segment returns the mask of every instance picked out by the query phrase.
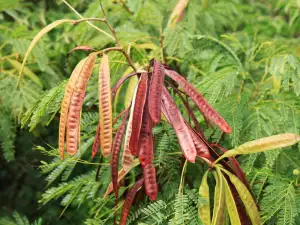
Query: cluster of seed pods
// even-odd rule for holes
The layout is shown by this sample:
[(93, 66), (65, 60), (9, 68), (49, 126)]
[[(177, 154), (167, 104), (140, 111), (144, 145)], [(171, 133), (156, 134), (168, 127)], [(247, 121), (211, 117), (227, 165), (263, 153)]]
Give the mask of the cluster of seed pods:
[[(156, 170), (153, 163), (154, 157), (154, 147), (152, 130), (161, 120), (162, 113), (175, 132), (181, 149), (185, 158), (192, 163), (195, 163), (197, 156), (202, 159), (210, 165), (219, 157), (214, 148), (224, 150), (221, 146), (208, 143), (203, 134), (196, 117), (181, 94), (182, 92), (193, 101), (207, 121), (211, 121), (225, 133), (231, 133), (231, 128), (227, 123), (213, 108), (195, 88), (180, 75), (166, 66), (153, 59), (149, 64), (147, 72), (133, 73), (121, 78), (111, 90), (110, 85), (109, 61), (107, 55), (103, 55), (100, 66), (99, 73), (99, 122), (94, 143), (92, 149), (93, 158), (100, 148), (104, 157), (111, 155), (110, 161), (112, 182), (107, 190), (106, 195), (113, 191), (118, 201), (118, 190), (119, 182), (133, 166), (134, 157), (138, 158), (142, 169), (142, 178), (128, 191), (122, 211), (120, 225), (125, 225), (128, 214), (135, 195), (140, 188), (144, 187), (146, 193), (151, 200), (156, 200), (158, 193), (158, 187), (156, 179)], [(67, 151), (71, 156), (77, 152), (81, 108), (85, 94), (85, 88), (88, 80), (91, 75), (96, 58), (94, 53), (79, 63), (72, 74), (66, 89), (61, 111), (59, 142), (60, 154), (63, 158), (65, 135), (66, 129), (66, 137)], [(128, 79), (135, 75), (139, 76), (139, 80), (134, 93), (131, 105), (120, 114), (122, 121), (113, 138), (112, 105), (115, 95), (122, 84)], [(168, 88), (180, 97), (193, 122), (193, 126), (186, 121), (169, 92)], [(231, 165), (223, 160), (219, 163), (238, 176), (243, 182), (247, 182), (241, 169), (236, 161), (231, 161)], [(122, 167), (119, 171), (119, 159), (122, 151)]]

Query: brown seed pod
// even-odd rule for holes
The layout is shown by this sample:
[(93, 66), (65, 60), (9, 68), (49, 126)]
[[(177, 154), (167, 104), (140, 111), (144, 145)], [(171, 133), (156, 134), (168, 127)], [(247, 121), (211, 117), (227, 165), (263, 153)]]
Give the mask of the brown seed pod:
[(146, 193), (153, 201), (156, 200), (158, 192), (158, 188), (156, 180), (156, 172), (155, 168), (153, 164), (148, 164), (143, 168), (143, 172), (145, 183), (145, 187)]
[(149, 93), (149, 112), (153, 122), (156, 124), (160, 121), (161, 115), (161, 96), (162, 88), (164, 81), (164, 69), (163, 65), (159, 62), (154, 60), (152, 76), (150, 84)]
[(78, 146), (79, 131), (80, 121), (80, 114), (82, 107), (85, 94), (86, 88), (87, 83), (92, 73), (93, 67), (95, 63), (96, 58), (96, 54), (90, 54), (84, 63), (76, 81), (74, 84), (74, 87), (70, 102), (68, 113), (67, 122), (66, 127), (67, 125), (67, 152), (71, 155), (77, 154)]
[(125, 131), (126, 122), (128, 115), (128, 110), (127, 113), (124, 114), (123, 120), (116, 133), (112, 147), (112, 157), (110, 161), (111, 166), (111, 170), (112, 178), (113, 188), (116, 198), (118, 198), (118, 172), (119, 156), (121, 148), (121, 146)]
[(226, 133), (231, 133), (232, 129), (231, 128), (227, 123), (213, 108), (197, 90), (181, 76), (179, 74), (172, 70), (165, 69), (165, 74), (172, 78), (173, 80), (177, 82), (180, 86), (186, 93), (195, 103), (203, 115), (217, 125), (220, 129)]
[(99, 72), (99, 105), (100, 127), (100, 141), (102, 153), (103, 156), (106, 157), (111, 153), (112, 141), (112, 111), (111, 98), (110, 77), (110, 73), (108, 56), (104, 54), (101, 61)]
[(61, 111), (59, 129), (59, 148), (60, 158), (63, 159), (64, 157), (65, 134), (66, 127), (69, 109), (69, 107), (74, 89), (75, 89), (75, 85), (77, 81), (79, 75), (82, 69), (82, 68), (86, 61), (86, 59), (83, 59), (78, 63), (76, 67), (72, 73), (67, 85), (65, 89), (64, 97), (61, 106)]
[(152, 164), (153, 156), (153, 145), (152, 126), (152, 121), (149, 112), (148, 103), (147, 99), (145, 105), (143, 116), (142, 125), (139, 140), (138, 157), (142, 167), (144, 167), (148, 164)]
[(187, 160), (193, 163), (194, 163), (196, 158), (197, 152), (192, 138), (189, 130), (180, 112), (171, 96), (168, 91), (165, 87), (163, 87), (162, 96), (162, 101), (163, 105), (162, 110), (164, 114), (169, 121), (175, 131), (177, 137), (182, 150), (184, 155)]
[(130, 211), (131, 206), (133, 202), (135, 196), (138, 190), (142, 187), (144, 182), (144, 178), (142, 178), (136, 182), (131, 188), (128, 193), (124, 202), (123, 208), (122, 210), (121, 217), (119, 225), (126, 225), (127, 218)]
[(140, 78), (140, 79), (136, 92), (134, 108), (133, 107), (132, 121), (134, 121), (132, 124), (132, 130), (129, 142), (129, 148), (131, 152), (132, 155), (137, 155), (138, 147), (138, 142), (141, 128), (143, 113), (145, 103), (147, 95), (148, 77), (147, 73), (143, 73)]
[(190, 132), (195, 146), (197, 151), (197, 155), (202, 158), (206, 158), (210, 159), (211, 157), (210, 153), (209, 152), (208, 148), (204, 142), (199, 138), (198, 137), (194, 132), (194, 131), (191, 130)]
[(97, 153), (100, 147), (100, 125), (98, 122), (96, 133), (94, 142), (92, 148), (92, 158), (94, 158), (94, 157)]

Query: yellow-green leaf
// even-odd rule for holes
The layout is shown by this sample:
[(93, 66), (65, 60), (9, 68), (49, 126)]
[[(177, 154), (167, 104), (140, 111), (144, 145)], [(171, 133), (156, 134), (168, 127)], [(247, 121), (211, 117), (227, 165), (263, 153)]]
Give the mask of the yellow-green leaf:
[(234, 175), (224, 169), (221, 168), (221, 170), (225, 172), (228, 176), (231, 182), (235, 187), (246, 209), (248, 215), (251, 220), (253, 225), (260, 225), (261, 223), (259, 213), (255, 202), (251, 194), (245, 185)]
[[(39, 86), (42, 87), (42, 84), (40, 80), (37, 75), (33, 72), (27, 67), (24, 67), (23, 70), (24, 74), (35, 83)], [(16, 69), (17, 69), (19, 72), (22, 66), (21, 63), (16, 60), (12, 59), (8, 59), (9, 63)]]
[(216, 184), (214, 196), (214, 205), (213, 214), (212, 225), (223, 225), (224, 223), (224, 218), (225, 204), (224, 187), (224, 183), (222, 179), (221, 180), (217, 173), (214, 172), (214, 176), (216, 181)]
[(235, 156), (241, 154), (245, 154), (256, 153), (274, 149), (285, 147), (292, 145), (300, 141), (300, 136), (296, 134), (290, 133), (283, 133), (285, 134), (281, 134), (263, 138), (245, 143), (223, 154), (215, 163), (226, 157), (230, 157)]
[(201, 197), (206, 200), (206, 203), (203, 204), (199, 206), (198, 213), (200, 218), (204, 225), (209, 225), (211, 224), (210, 209), (209, 189), (209, 187), (207, 182), (208, 170), (204, 175), (202, 179), (202, 182), (200, 186), (199, 193), (200, 197)]
[(222, 173), (219, 168), (216, 168), (218, 172), (219, 176), (223, 181), (224, 185), (224, 189), (226, 205), (227, 211), (228, 212), (231, 223), (232, 224), (237, 225), (241, 225), (237, 208), (231, 191), (228, 183), (227, 182), (227, 181)]
[(50, 31), (56, 27), (64, 23), (70, 23), (74, 22), (74, 20), (66, 19), (61, 19), (63, 20), (58, 20), (48, 25), (41, 30), (34, 38), (30, 44), (25, 54), (24, 59), (22, 63), (21, 68), (19, 74), (17, 86), (19, 85), (20, 80), (22, 76), (22, 73), (28, 57), (30, 53), (36, 44), (40, 39), (42, 37)]
[(139, 80), (138, 80), (137, 76), (135, 76), (131, 78), (128, 85), (125, 96), (124, 104), (125, 108), (128, 108), (130, 106), (132, 99), (134, 95), (135, 89), (137, 85)]

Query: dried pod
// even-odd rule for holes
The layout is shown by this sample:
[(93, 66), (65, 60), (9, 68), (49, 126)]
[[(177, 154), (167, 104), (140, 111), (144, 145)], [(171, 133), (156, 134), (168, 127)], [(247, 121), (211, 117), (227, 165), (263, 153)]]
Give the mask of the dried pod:
[(148, 164), (152, 164), (153, 156), (153, 145), (152, 126), (152, 121), (150, 117), (148, 105), (148, 101), (146, 101), (144, 110), (141, 130), (139, 140), (138, 157), (142, 167), (144, 167)]
[(94, 157), (98, 151), (100, 147), (100, 123), (98, 123), (96, 133), (94, 142), (92, 148), (92, 158), (94, 158)]
[(168, 91), (165, 87), (163, 87), (162, 96), (162, 101), (163, 105), (162, 109), (166, 117), (170, 122), (175, 131), (177, 137), (182, 150), (186, 159), (194, 163), (196, 158), (197, 152), (192, 138), (189, 130), (180, 112), (171, 96)]
[(111, 95), (110, 80), (110, 76), (109, 63), (108, 56), (104, 54), (101, 61), (99, 72), (99, 105), (100, 127), (100, 140), (102, 152), (103, 156), (106, 157), (111, 153), (112, 139), (112, 114)]
[(61, 159), (63, 159), (64, 155), (65, 134), (66, 127), (69, 109), (69, 107), (74, 89), (75, 89), (75, 84), (82, 69), (82, 68), (86, 61), (86, 59), (83, 59), (78, 63), (76, 67), (72, 73), (67, 85), (65, 89), (64, 97), (61, 106), (61, 111), (59, 129), (59, 151)]
[(211, 158), (211, 156), (209, 150), (207, 146), (194, 132), (194, 131), (191, 130), (190, 132), (195, 146), (197, 151), (197, 155), (202, 158), (206, 158), (210, 160)]
[(129, 148), (132, 154), (133, 155), (137, 155), (138, 147), (138, 142), (141, 128), (143, 113), (145, 103), (147, 95), (148, 78), (147, 73), (143, 73), (140, 78), (140, 80), (136, 91), (135, 100), (135, 104), (131, 107), (133, 107), (132, 116), (132, 121), (134, 121), (134, 123), (132, 123), (132, 130), (129, 142)]
[(135, 196), (138, 190), (143, 186), (144, 180), (142, 177), (140, 180), (135, 183), (129, 191), (124, 202), (123, 208), (122, 210), (121, 217), (119, 225), (126, 225), (127, 218), (130, 211), (131, 206), (133, 202)]
[(110, 161), (111, 167), (112, 178), (113, 188), (116, 198), (118, 198), (118, 172), (119, 156), (121, 148), (122, 141), (124, 136), (125, 129), (127, 117), (128, 115), (128, 110), (127, 113), (124, 114), (123, 120), (116, 133), (112, 147), (112, 157)]
[(156, 172), (155, 168), (153, 164), (148, 164), (143, 168), (143, 172), (145, 183), (145, 187), (146, 193), (153, 201), (156, 200), (158, 192), (158, 186), (156, 180)]
[(220, 129), (226, 133), (231, 133), (232, 129), (231, 128), (227, 123), (213, 108), (196, 89), (181, 76), (177, 73), (174, 71), (165, 69), (165, 74), (172, 78), (175, 81), (179, 84), (181, 88), (185, 91), (187, 95), (191, 97), (191, 98), (195, 103), (203, 115), (217, 125)]
[(149, 109), (150, 115), (154, 124), (156, 124), (160, 121), (161, 115), (161, 96), (162, 88), (164, 81), (164, 69), (163, 65), (159, 62), (154, 60), (153, 69), (150, 85), (149, 92)]
[(78, 146), (79, 131), (80, 121), (80, 114), (82, 107), (85, 94), (86, 88), (87, 83), (91, 75), (96, 58), (96, 54), (90, 54), (84, 63), (75, 83), (74, 82), (74, 87), (70, 102), (68, 113), (67, 122), (66, 127), (67, 125), (67, 152), (71, 155), (77, 154)]

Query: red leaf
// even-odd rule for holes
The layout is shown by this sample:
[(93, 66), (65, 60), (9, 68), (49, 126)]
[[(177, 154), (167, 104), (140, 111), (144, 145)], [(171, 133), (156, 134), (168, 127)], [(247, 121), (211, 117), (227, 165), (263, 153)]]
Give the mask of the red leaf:
[(156, 124), (160, 121), (161, 115), (161, 96), (162, 88), (164, 81), (164, 69), (163, 65), (159, 62), (154, 60), (152, 76), (150, 85), (149, 96), (149, 109), (150, 115), (154, 124)]
[(163, 105), (162, 109), (164, 114), (168, 119), (173, 127), (177, 136), (178, 140), (184, 155), (187, 160), (193, 163), (194, 163), (196, 158), (197, 152), (192, 138), (189, 130), (180, 112), (171, 96), (168, 91), (165, 87), (163, 87), (162, 96), (162, 101)]
[(232, 129), (231, 128), (227, 123), (213, 108), (197, 90), (181, 76), (177, 73), (174, 71), (165, 69), (165, 74), (172, 78), (173, 80), (177, 82), (180, 86), (191, 98), (195, 103), (203, 115), (217, 125), (220, 129), (226, 133), (231, 133)]

